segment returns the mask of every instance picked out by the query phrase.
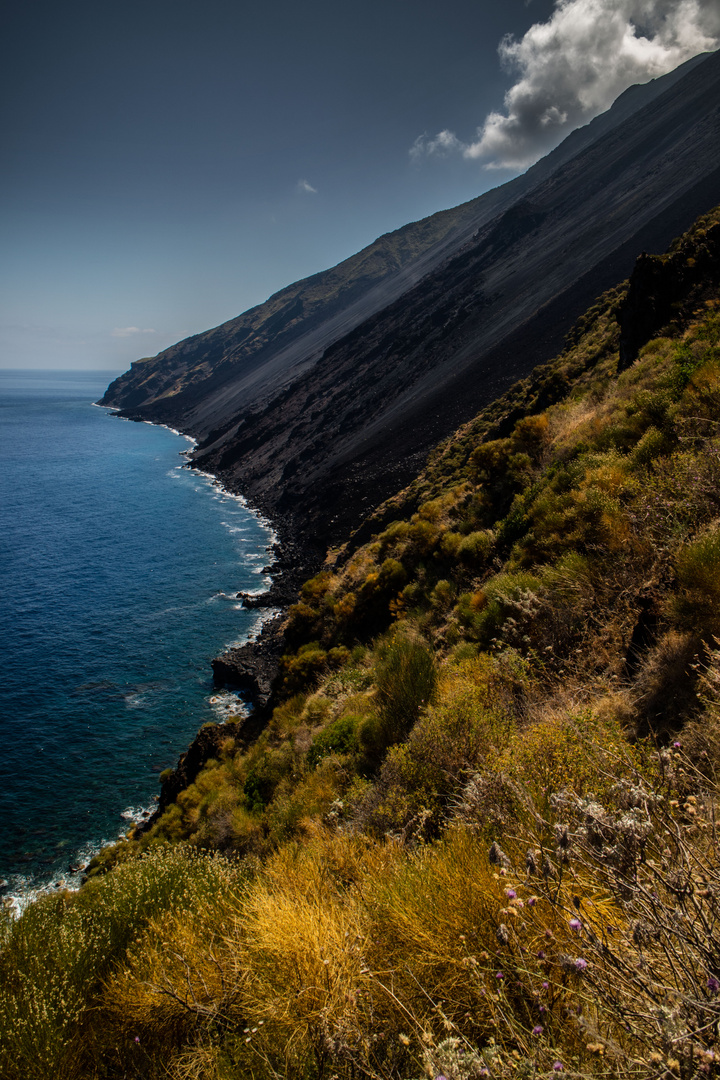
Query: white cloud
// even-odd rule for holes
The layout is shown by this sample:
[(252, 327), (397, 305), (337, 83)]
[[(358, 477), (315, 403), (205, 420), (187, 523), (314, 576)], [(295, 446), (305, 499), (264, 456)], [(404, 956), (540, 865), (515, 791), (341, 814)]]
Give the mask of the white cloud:
[(413, 160), (417, 160), (427, 155), (445, 156), (454, 151), (464, 151), (465, 145), (458, 139), (456, 135), (448, 130), (443, 130), (431, 139), (426, 133), (417, 138), (410, 150), (410, 155)]
[(502, 40), (498, 50), (503, 64), (519, 76), (505, 96), (504, 111), (490, 112), (471, 142), (464, 142), (447, 130), (432, 139), (422, 135), (409, 151), (412, 157), (456, 150), (467, 158), (483, 160), (487, 168), (524, 169), (561, 141), (570, 130), (585, 123), (604, 110), (630, 85), (663, 75), (700, 52), (716, 49), (720, 43), (720, 0), (555, 0), (555, 10), (547, 22), (534, 24), (519, 41), (510, 35)]
[(317, 189), (312, 186), (306, 179), (299, 179), (297, 185), (297, 189), (299, 192), (311, 194), (318, 194)]
[(131, 326), (130, 327), (118, 328), (117, 327), (112, 330), (111, 336), (119, 338), (123, 338), (139, 334), (154, 334), (157, 332), (151, 328), (142, 329), (137, 327)]

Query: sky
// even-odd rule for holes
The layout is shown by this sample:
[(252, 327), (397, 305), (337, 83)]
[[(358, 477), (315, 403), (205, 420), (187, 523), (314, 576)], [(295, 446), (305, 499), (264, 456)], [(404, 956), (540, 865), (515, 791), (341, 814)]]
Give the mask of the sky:
[(608, 105), (628, 86), (662, 74), (694, 55), (720, 46), (720, 0), (502, 0), (337, 0), (126, 0), (121, 4), (100, 0), (6, 0), (0, 28), (0, 140), (0, 367), (123, 370), (133, 361), (236, 316), (291, 282), (336, 264), (388, 231), (473, 197), (511, 178)]

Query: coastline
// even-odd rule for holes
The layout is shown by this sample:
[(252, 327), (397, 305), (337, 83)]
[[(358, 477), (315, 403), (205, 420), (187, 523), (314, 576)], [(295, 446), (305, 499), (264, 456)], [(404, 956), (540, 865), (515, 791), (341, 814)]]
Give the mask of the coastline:
[[(213, 481), (229, 495), (240, 499), (272, 529), (275, 538), (272, 545), (273, 563), (266, 568), (272, 580), (270, 587), (262, 592), (238, 594), (247, 609), (268, 609), (273, 613), (262, 625), (258, 635), (223, 651), (211, 661), (215, 686), (219, 690), (226, 689), (238, 692), (248, 704), (248, 714), (240, 721), (203, 725), (171, 771), (161, 782), (157, 806), (152, 815), (134, 827), (128, 834), (141, 835), (150, 830), (185, 788), (191, 785), (207, 762), (217, 755), (221, 743), (230, 735), (247, 747), (259, 737), (272, 713), (275, 703), (274, 685), (284, 647), (284, 632), (287, 609), (297, 599), (300, 587), (311, 573), (317, 560), (307, 546), (301, 543), (298, 530), (287, 518), (279, 523), (270, 521), (265, 512), (252, 506), (242, 492), (233, 492), (220, 477), (213, 476)], [(214, 475), (197, 468), (206, 476)], [(193, 469), (192, 460), (186, 466)]]
[[(245, 641), (230, 645), (211, 660), (214, 686), (219, 694), (224, 690), (240, 695), (247, 708), (247, 715), (239, 719), (204, 723), (175, 764), (161, 781), (155, 807), (142, 809), (140, 817), (121, 833), (119, 841), (144, 834), (157, 822), (162, 814), (195, 779), (206, 763), (217, 754), (220, 743), (230, 735), (248, 745), (260, 735), (274, 707), (274, 683), (283, 651), (285, 619), (288, 607), (296, 600), (301, 586), (318, 562), (317, 554), (302, 538), (297, 524), (289, 514), (275, 520), (262, 506), (255, 506), (235, 484), (193, 462), (192, 455), (199, 442), (194, 436), (168, 424), (124, 414), (112, 406), (93, 402), (114, 418), (164, 428), (193, 444), (180, 453), (187, 459), (182, 467), (206, 478), (225, 496), (239, 501), (271, 533), (267, 549), (269, 561), (263, 568), (263, 575), (270, 578), (270, 585), (258, 590), (238, 592), (237, 596), (246, 610), (258, 610), (259, 632), (253, 628)], [(96, 857), (109, 845), (105, 845), (95, 852)], [(83, 870), (84, 880), (92, 858)]]
[[(108, 818), (118, 815), (117, 826), (110, 819), (98, 829), (80, 830), (81, 835), (74, 837), (58, 865), (47, 873), (43, 868), (22, 870), (10, 864), (0, 878), (0, 901), (5, 909), (16, 915), (41, 895), (77, 890), (87, 878), (87, 870), (94, 857), (130, 836), (150, 819), (157, 808), (161, 790), (156, 771), (155, 778), (146, 794), (139, 793), (139, 799), (112, 807)], [(201, 487), (208, 492), (201, 497), (228, 499), (241, 506), (262, 528), (257, 544), (247, 548), (250, 558), (257, 561), (247, 563), (248, 574), (241, 574), (237, 585), (259, 598), (265, 598), (273, 587), (276, 564), (277, 531), (265, 515), (251, 506), (243, 494), (227, 488), (220, 479), (201, 469), (194, 469)], [(211, 718), (209, 726), (227, 732), (228, 719), (239, 726), (253, 711), (245, 688), (233, 683), (224, 694), (218, 682), (213, 693), (209, 660), (213, 653), (203, 648), (199, 660), (200, 667), (207, 673), (206, 706), (201, 707)], [(244, 614), (237, 612), (235, 632), (227, 633), (227, 618), (216, 628), (222, 633), (218, 643), (227, 642), (226, 650), (247, 646), (262, 635), (265, 626), (279, 615), (265, 603), (249, 603)], [(184, 440), (185, 445), (171, 467), (184, 470), (188, 477), (188, 458), (197, 443), (196, 438), (169, 425), (144, 421), (150, 427), (161, 427)], [(175, 743), (176, 749), (170, 760), (177, 764), (179, 750), (194, 742), (204, 718), (200, 713), (184, 738)], [(242, 595), (222, 585), (228, 591), (216, 593), (234, 607), (240, 609)], [(93, 405), (105, 413), (123, 419), (116, 410), (85, 398), (86, 405)], [(242, 543), (238, 549), (237, 566), (244, 566)], [(233, 516), (226, 519), (230, 524), (235, 520), (235, 511), (227, 510)], [(250, 581), (250, 570), (259, 576)], [(236, 693), (243, 690), (243, 701)]]

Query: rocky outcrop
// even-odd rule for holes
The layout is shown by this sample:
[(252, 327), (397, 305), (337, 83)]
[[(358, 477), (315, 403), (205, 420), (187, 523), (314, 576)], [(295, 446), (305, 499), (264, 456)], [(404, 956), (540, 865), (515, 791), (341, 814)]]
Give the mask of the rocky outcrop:
[(149, 819), (140, 827), (140, 831), (144, 832), (151, 828), (159, 819), (168, 806), (175, 802), (179, 794), (193, 783), (206, 764), (220, 754), (224, 743), (239, 734), (243, 722), (232, 722), (225, 724), (206, 724), (200, 730), (186, 752), (182, 754), (176, 767), (164, 776), (157, 808)]
[[(642, 253), (637, 259), (629, 284), (627, 296), (618, 313), (620, 329), (620, 369), (627, 367), (636, 359), (641, 348), (653, 337), (678, 318), (680, 306), (687, 310), (702, 303), (705, 294), (710, 294), (720, 279), (720, 225), (714, 225), (703, 235), (696, 237), (691, 249), (687, 244), (679, 243), (666, 255), (658, 256)], [(691, 297), (694, 303), (687, 303)]]
[(216, 686), (225, 686), (239, 690), (256, 714), (265, 714), (271, 699), (273, 682), (277, 673), (279, 660), (282, 650), (281, 617), (266, 625), (258, 639), (230, 649), (212, 661), (213, 676)]

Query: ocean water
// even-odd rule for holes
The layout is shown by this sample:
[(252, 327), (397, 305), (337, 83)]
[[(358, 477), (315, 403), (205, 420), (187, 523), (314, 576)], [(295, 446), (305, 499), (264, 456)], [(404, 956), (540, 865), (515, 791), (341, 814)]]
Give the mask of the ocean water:
[(203, 722), (242, 712), (243, 705), (233, 694), (213, 692), (210, 660), (225, 648), (256, 634), (263, 615), (241, 609), (237, 591), (262, 591), (269, 583), (263, 572), (271, 558), (272, 530), (240, 500), (223, 492), (217, 483), (182, 466), (190, 441), (164, 428), (123, 421), (94, 405), (113, 376), (107, 373), (1, 372), (0, 390), (0, 879), (6, 896), (78, 879), (78, 868), (103, 844), (113, 840), (151, 808), (159, 788), (158, 773), (175, 763)]

